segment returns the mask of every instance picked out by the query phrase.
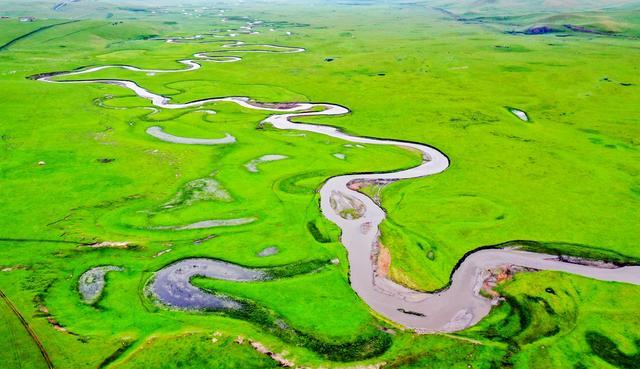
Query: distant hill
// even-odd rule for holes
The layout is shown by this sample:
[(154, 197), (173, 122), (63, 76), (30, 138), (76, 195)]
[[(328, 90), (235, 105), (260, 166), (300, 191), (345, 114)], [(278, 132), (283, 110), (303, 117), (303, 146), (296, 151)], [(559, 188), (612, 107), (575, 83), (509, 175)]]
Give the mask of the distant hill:
[(560, 12), (589, 11), (616, 8), (622, 8), (635, 5), (640, 5), (640, 0), (463, 0), (457, 1), (445, 0), (443, 1), (437, 0), (432, 2), (437, 6), (445, 8), (449, 10), (464, 13), (474, 13), (497, 12), (501, 13), (541, 11), (542, 12)]
[(462, 22), (494, 25), (506, 32), (536, 35), (554, 33), (582, 34), (628, 37), (640, 37), (640, 0), (464, 0), (460, 1), (440, 0), (435, 0), (429, 3), (448, 16)]

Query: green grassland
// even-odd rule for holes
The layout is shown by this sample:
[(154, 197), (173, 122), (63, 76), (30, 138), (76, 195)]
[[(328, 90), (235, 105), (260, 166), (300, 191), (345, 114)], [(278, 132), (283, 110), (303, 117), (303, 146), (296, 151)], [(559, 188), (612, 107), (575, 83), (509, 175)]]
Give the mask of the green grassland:
[(640, 338), (636, 328), (639, 322), (637, 314), (627, 305), (627, 301), (637, 301), (639, 289), (627, 285), (599, 282), (569, 275), (556, 275), (544, 271), (544, 273), (518, 275), (514, 281), (502, 287), (501, 292), (509, 303), (503, 304), (479, 325), (468, 330), (464, 335), (473, 338), (486, 338), (508, 345), (508, 353), (502, 358), (502, 365), (512, 365), (518, 367), (545, 367), (551, 363), (565, 363), (566, 367), (583, 368), (606, 368), (610, 367), (631, 368), (636, 367)]
[[(305, 4), (224, 4), (229, 20), (223, 24), (215, 11), (194, 17), (175, 5), (113, 4), (89, 1), (73, 3), (54, 14), (39, 2), (30, 11), (51, 18), (29, 22), (0, 19), (0, 57), (0, 207), (0, 288), (20, 311), (44, 345), (56, 368), (271, 368), (276, 363), (247, 345), (232, 342), (238, 336), (251, 338), (301, 365), (331, 367), (382, 363), (391, 368), (550, 368), (631, 368), (638, 353), (638, 288), (552, 273), (523, 274), (500, 288), (507, 300), (478, 326), (454, 335), (416, 336), (380, 319), (357, 297), (348, 284), (348, 266), (338, 229), (321, 216), (316, 191), (326, 178), (343, 173), (393, 170), (418, 164), (416, 154), (391, 147), (344, 147), (345, 142), (313, 134), (301, 136), (257, 125), (267, 114), (220, 102), (203, 107), (218, 112), (212, 116), (195, 109), (152, 113), (150, 103), (119, 87), (99, 84), (50, 84), (27, 79), (29, 75), (111, 63), (158, 69), (183, 68), (177, 61), (202, 51), (243, 57), (238, 63), (206, 63), (196, 72), (152, 75), (113, 68), (75, 77), (128, 79), (177, 103), (217, 96), (248, 96), (264, 102), (310, 101), (339, 103), (353, 112), (345, 117), (313, 117), (304, 121), (334, 125), (359, 135), (423, 142), (439, 148), (452, 160), (451, 168), (437, 176), (395, 183), (382, 189), (382, 204), (389, 216), (382, 226), (383, 243), (391, 250), (391, 277), (409, 286), (430, 291), (446, 285), (453, 266), (471, 249), (513, 240), (533, 240), (556, 245), (554, 251), (588, 255), (600, 249), (632, 259), (640, 258), (638, 243), (640, 216), (640, 101), (637, 39), (577, 33), (571, 37), (514, 35), (483, 24), (459, 22), (421, 3)], [(245, 284), (198, 279), (198, 286), (251, 301), (259, 312), (282, 320), (300, 335), (293, 337), (274, 334), (251, 317), (209, 313), (186, 313), (159, 308), (144, 296), (143, 288), (155, 270), (186, 257), (211, 257), (251, 267), (284, 266), (304, 262), (340, 260), (318, 271), (267, 282)], [(42, 356), (13, 313), (2, 304), (1, 321), (0, 361), (12, 368), (43, 368)], [(267, 21), (258, 34), (233, 37), (249, 44), (223, 53), (219, 42), (171, 44), (149, 38), (192, 35), (244, 25), (243, 15)], [(101, 301), (91, 306), (82, 303), (76, 287), (79, 275), (97, 265), (120, 265), (125, 271), (109, 273)], [(164, 143), (144, 133), (152, 125), (178, 136), (214, 138), (230, 133), (238, 139), (234, 145), (199, 146)], [(150, 227), (184, 225), (205, 219), (257, 218), (248, 225), (188, 231), (154, 230)], [(189, 182), (203, 178), (214, 179), (229, 196), (186, 203)], [(323, 348), (334, 343), (356, 351), (366, 347), (363, 341), (379, 342), (384, 351), (350, 364), (340, 363), (354, 356), (330, 356)], [(306, 48), (305, 53), (292, 54), (240, 52), (262, 43)], [(610, 12), (588, 9), (599, 17), (614, 17), (638, 25), (637, 14), (625, 6)], [(285, 160), (260, 164), (258, 174), (247, 171), (244, 164), (265, 154), (287, 155)], [(90, 249), (81, 245), (103, 241), (128, 241), (136, 246), (128, 249)], [(522, 122), (505, 108), (514, 107), (528, 112), (531, 122)], [(280, 253), (264, 258), (256, 255), (268, 246), (277, 246)], [(27, 11), (22, 4), (6, 12), (13, 17)], [(161, 208), (183, 191), (173, 210)], [(523, 27), (537, 19), (532, 9)], [(334, 153), (346, 153), (346, 160), (335, 159)]]
[(23, 325), (20, 319), (12, 309), (12, 306), (4, 298), (0, 306), (0, 334), (9, 344), (3, 346), (0, 355), (1, 362), (8, 368), (46, 368), (46, 364), (36, 344)]

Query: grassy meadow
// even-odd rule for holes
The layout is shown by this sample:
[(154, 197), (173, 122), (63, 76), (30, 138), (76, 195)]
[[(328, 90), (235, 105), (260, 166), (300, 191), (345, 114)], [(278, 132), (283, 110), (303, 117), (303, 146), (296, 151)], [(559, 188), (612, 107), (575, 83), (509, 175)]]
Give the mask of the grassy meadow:
[[(457, 334), (420, 336), (407, 332), (374, 314), (349, 286), (347, 255), (339, 240), (339, 229), (320, 215), (317, 190), (327, 178), (343, 173), (385, 171), (414, 166), (421, 160), (414, 153), (391, 147), (345, 146), (346, 142), (314, 134), (301, 135), (258, 125), (269, 114), (222, 102), (191, 109), (153, 111), (151, 103), (118, 86), (99, 84), (44, 83), (27, 78), (31, 75), (101, 65), (127, 65), (152, 69), (177, 69), (197, 51), (244, 58), (236, 63), (204, 63), (201, 69), (183, 73), (148, 74), (112, 68), (89, 74), (57, 78), (128, 79), (177, 103), (212, 97), (247, 96), (262, 102), (331, 102), (349, 107), (351, 114), (341, 117), (313, 117), (303, 121), (333, 125), (359, 135), (423, 142), (442, 150), (451, 160), (451, 167), (440, 175), (388, 184), (380, 194), (388, 218), (381, 226), (383, 243), (391, 252), (390, 278), (413, 288), (431, 291), (445, 286), (457, 261), (472, 249), (514, 240), (534, 240), (573, 254), (614, 253), (631, 260), (640, 259), (640, 138), (640, 49), (633, 30), (640, 20), (631, 4), (608, 11), (588, 9), (602, 19), (625, 20), (621, 36), (573, 32), (539, 35), (511, 34), (512, 28), (456, 20), (424, 2), (228, 3), (215, 7), (164, 5), (118, 4), (82, 1), (52, 12), (48, 3), (16, 4), (0, 11), (0, 53), (0, 288), (39, 338), (56, 368), (273, 368), (278, 363), (249, 346), (256, 341), (301, 366), (335, 368), (383, 364), (385, 368), (633, 368), (640, 349), (639, 288), (548, 272), (520, 274), (498, 288), (506, 300), (478, 325)], [(191, 313), (161, 309), (145, 296), (144, 287), (157, 269), (187, 257), (210, 257), (250, 267), (290, 266), (305, 262), (331, 263), (320, 270), (267, 282), (243, 283), (198, 279), (197, 286), (250, 301), (260, 314), (242, 316), (214, 313)], [(0, 304), (0, 362), (8, 368), (46, 368), (48, 363), (4, 299)], [(117, 265), (125, 270), (108, 274), (103, 295), (95, 305), (83, 304), (76, 286), (81, 273), (99, 265)], [(245, 16), (262, 20), (257, 33), (174, 45), (154, 38), (190, 36), (245, 26)], [(237, 137), (236, 144), (213, 146), (183, 145), (160, 141), (144, 132), (155, 125), (174, 135), (200, 138)], [(151, 229), (192, 224), (206, 219), (255, 218), (250, 224), (195, 230)], [(304, 53), (242, 53), (257, 48), (251, 44), (270, 44), (306, 48)], [(200, 199), (189, 183), (203, 179), (214, 182), (222, 195)], [(543, 19), (533, 9), (522, 15), (517, 6), (508, 9), (521, 30)], [(255, 174), (243, 165), (267, 154), (287, 155), (287, 159), (260, 164)], [(274, 334), (257, 315), (291, 327), (293, 335)], [(98, 242), (129, 242), (128, 249), (86, 247)], [(507, 107), (525, 110), (531, 121), (520, 121)], [(228, 51), (217, 40), (246, 41)], [(279, 253), (264, 258), (257, 255), (267, 247), (278, 247)], [(17, 15), (37, 15), (34, 22), (19, 22)]]

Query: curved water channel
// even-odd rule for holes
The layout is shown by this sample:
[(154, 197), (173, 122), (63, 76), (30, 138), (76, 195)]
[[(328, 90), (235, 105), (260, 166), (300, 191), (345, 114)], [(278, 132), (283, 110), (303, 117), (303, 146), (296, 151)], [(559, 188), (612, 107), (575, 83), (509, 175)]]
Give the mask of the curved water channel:
[[(489, 313), (493, 301), (478, 294), (490, 268), (505, 266), (517, 266), (539, 270), (562, 271), (601, 280), (640, 284), (640, 266), (608, 267), (582, 265), (562, 261), (556, 256), (510, 249), (495, 249), (478, 251), (466, 257), (453, 274), (450, 287), (438, 293), (425, 293), (412, 290), (395, 283), (378, 273), (376, 263), (380, 235), (379, 224), (385, 219), (385, 212), (368, 196), (350, 188), (349, 184), (365, 181), (383, 183), (438, 174), (449, 167), (449, 159), (438, 150), (425, 144), (350, 135), (334, 127), (304, 123), (292, 123), (293, 119), (314, 116), (340, 116), (350, 113), (349, 108), (329, 103), (299, 103), (265, 104), (256, 102), (247, 97), (228, 97), (204, 99), (185, 103), (172, 103), (170, 98), (149, 91), (132, 81), (115, 79), (90, 79), (58, 81), (52, 77), (80, 75), (109, 68), (118, 68), (149, 73), (170, 73), (191, 71), (201, 68), (200, 62), (231, 62), (241, 60), (235, 56), (217, 56), (204, 52), (193, 54), (197, 58), (178, 61), (188, 67), (180, 70), (162, 70), (142, 69), (130, 66), (109, 65), (67, 72), (57, 72), (33, 76), (39, 81), (55, 83), (98, 83), (116, 85), (126, 88), (160, 108), (177, 109), (200, 107), (209, 103), (226, 101), (246, 108), (274, 112), (260, 124), (269, 124), (278, 129), (311, 132), (358, 144), (396, 146), (419, 152), (423, 162), (412, 168), (387, 173), (353, 174), (341, 175), (328, 179), (320, 189), (322, 214), (342, 230), (341, 241), (348, 251), (351, 287), (374, 310), (388, 319), (422, 333), (457, 331), (473, 325)], [(164, 304), (184, 309), (225, 309), (238, 307), (232, 299), (209, 294), (189, 284), (194, 275), (241, 282), (265, 280), (263, 272), (237, 266), (233, 264), (205, 259), (189, 259), (170, 265), (157, 272), (151, 288), (157, 298)], [(356, 217), (346, 217), (335, 207), (336, 199), (348, 199), (350, 203), (358, 203), (361, 210)], [(305, 49), (268, 45), (253, 45), (269, 48), (273, 50), (245, 50), (249, 52), (301, 52)], [(180, 138), (180, 143), (212, 143), (212, 141), (196, 141)], [(233, 47), (245, 45), (236, 41), (222, 46)]]
[(165, 267), (157, 272), (151, 285), (151, 289), (155, 297), (164, 304), (180, 309), (207, 309), (211, 310), (230, 309), (241, 309), (241, 304), (229, 297), (210, 294), (194, 286), (190, 282), (192, 278), (198, 276), (240, 282), (249, 282), (270, 279), (270, 275), (263, 271), (239, 266), (234, 264), (221, 261), (203, 258), (192, 258), (179, 261)]

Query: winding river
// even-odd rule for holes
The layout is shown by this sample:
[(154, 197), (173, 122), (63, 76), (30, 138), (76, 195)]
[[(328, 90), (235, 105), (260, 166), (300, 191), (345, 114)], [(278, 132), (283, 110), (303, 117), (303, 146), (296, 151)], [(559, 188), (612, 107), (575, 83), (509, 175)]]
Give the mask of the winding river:
[[(341, 241), (348, 252), (351, 287), (376, 312), (390, 320), (421, 333), (458, 331), (476, 323), (490, 312), (492, 301), (478, 294), (490, 268), (505, 266), (517, 266), (539, 270), (549, 270), (565, 272), (601, 280), (640, 284), (640, 266), (614, 267), (589, 266), (561, 261), (557, 256), (510, 249), (495, 249), (478, 251), (466, 257), (453, 274), (450, 287), (438, 293), (425, 293), (412, 290), (395, 283), (378, 273), (376, 263), (380, 234), (379, 225), (385, 218), (385, 211), (367, 196), (350, 188), (351, 183), (365, 181), (390, 182), (439, 174), (449, 167), (449, 159), (438, 150), (425, 144), (350, 135), (334, 127), (304, 123), (292, 123), (293, 119), (315, 116), (341, 116), (350, 113), (349, 108), (329, 103), (304, 103), (264, 104), (256, 102), (247, 97), (218, 97), (182, 103), (172, 103), (170, 98), (151, 92), (132, 81), (116, 79), (103, 79), (55, 80), (54, 77), (77, 76), (109, 68), (117, 68), (146, 73), (167, 73), (186, 72), (199, 69), (202, 62), (234, 62), (242, 59), (236, 56), (216, 56), (214, 52), (194, 53), (194, 58), (178, 61), (187, 68), (175, 70), (142, 69), (123, 65), (111, 65), (66, 72), (57, 72), (33, 76), (38, 81), (54, 83), (96, 83), (116, 85), (129, 89), (141, 98), (148, 99), (155, 107), (167, 109), (182, 109), (198, 107), (215, 102), (228, 102), (250, 109), (274, 112), (260, 124), (269, 124), (278, 129), (316, 133), (358, 144), (396, 146), (419, 152), (423, 161), (413, 168), (386, 173), (356, 174), (341, 175), (328, 179), (320, 189), (322, 214), (342, 230)], [(151, 288), (160, 302), (184, 309), (219, 308), (235, 308), (234, 300), (209, 295), (190, 284), (190, 279), (197, 275), (242, 282), (247, 282), (264, 279), (262, 273), (228, 263), (203, 259), (192, 259), (172, 264), (157, 272)], [(229, 144), (235, 141), (229, 135), (222, 139), (192, 141), (188, 139), (169, 135), (156, 128), (149, 133), (160, 139), (187, 144)], [(239, 46), (251, 46), (233, 40), (222, 45), (237, 52), (261, 52), (284, 53), (301, 52), (305, 49), (270, 45), (254, 45), (270, 50), (240, 50)], [(346, 217), (332, 205), (332, 198), (350, 199), (350, 203), (358, 203), (363, 210), (358, 217)]]

